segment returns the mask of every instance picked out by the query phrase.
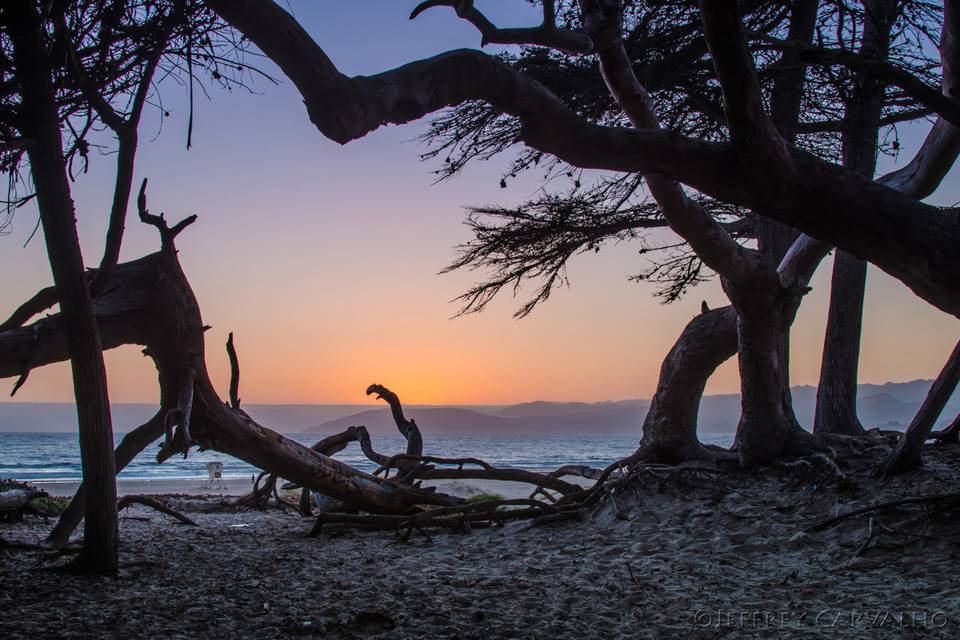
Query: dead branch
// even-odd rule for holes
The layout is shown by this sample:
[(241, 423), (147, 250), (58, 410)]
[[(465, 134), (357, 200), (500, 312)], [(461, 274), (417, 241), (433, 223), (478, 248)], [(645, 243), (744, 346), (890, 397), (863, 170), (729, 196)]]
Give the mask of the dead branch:
[(192, 526), (199, 526), (195, 521), (168, 506), (159, 500), (150, 496), (138, 495), (128, 495), (122, 497), (118, 502), (118, 511), (125, 509), (134, 504), (139, 504), (153, 509), (163, 514), (168, 515), (185, 524)]
[(410, 16), (411, 21), (429, 8), (442, 6), (453, 7), (459, 17), (470, 22), (481, 34), (481, 48), (491, 43), (500, 44), (518, 44), (543, 46), (571, 53), (589, 54), (595, 47), (589, 36), (581, 30), (560, 28), (556, 24), (555, 0), (545, 0), (541, 3), (543, 12), (543, 20), (540, 26), (527, 28), (498, 28), (480, 11), (474, 7), (474, 0), (427, 0), (414, 8)]
[[(315, 536), (329, 529), (329, 525), (339, 525), (366, 530), (381, 530), (398, 532), (405, 539), (414, 531), (423, 531), (430, 528), (440, 528), (464, 531), (482, 527), (499, 526), (508, 521), (536, 518), (545, 515), (560, 515), (577, 510), (578, 506), (556, 506), (530, 499), (509, 499), (488, 501), (428, 510), (408, 516), (357, 514), (323, 513), (319, 515), (309, 536)], [(511, 505), (523, 508), (510, 509)]]
[(932, 432), (928, 437), (928, 438), (936, 440), (939, 444), (955, 444), (960, 443), (960, 414), (947, 427), (941, 430)]
[(240, 409), (239, 386), (240, 368), (237, 353), (234, 346), (233, 332), (229, 332), (228, 339), (226, 345), (226, 349), (230, 364), (231, 372), (229, 392), (230, 404), (233, 409)]
[[(484, 479), (532, 484), (536, 487), (551, 489), (565, 495), (580, 491), (581, 487), (562, 480), (557, 476), (519, 469), (509, 468), (497, 468), (483, 460), (475, 458), (447, 458), (435, 456), (410, 456), (406, 454), (397, 454), (383, 461), (378, 469), (374, 471), (374, 476), (383, 473), (388, 474), (390, 468), (399, 468), (404, 460), (419, 463), (404, 475), (405, 481), (448, 479)], [(432, 465), (446, 465), (455, 466), (455, 469), (437, 468)], [(469, 464), (480, 468), (468, 468)]]
[[(423, 438), (420, 430), (415, 421), (411, 419), (407, 419), (404, 415), (401, 403), (397, 394), (379, 384), (374, 383), (367, 388), (366, 395), (376, 394), (377, 399), (382, 399), (388, 403), (397, 428), (407, 441), (406, 456), (421, 456), (423, 452)], [(401, 469), (406, 476), (411, 469), (408, 459), (404, 458), (403, 462), (407, 463)], [(369, 444), (369, 437), (367, 433), (365, 442)]]

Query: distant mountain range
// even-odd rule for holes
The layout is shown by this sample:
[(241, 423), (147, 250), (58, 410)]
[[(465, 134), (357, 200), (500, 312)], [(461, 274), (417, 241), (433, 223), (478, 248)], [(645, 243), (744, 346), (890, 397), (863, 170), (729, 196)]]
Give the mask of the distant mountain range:
[[(650, 401), (639, 399), (591, 403), (534, 401), (507, 406), (434, 406), (412, 405), (405, 407), (407, 416), (416, 420), (425, 433), (441, 435), (468, 434), (506, 435), (601, 435), (638, 434)], [(261, 423), (283, 433), (327, 434), (339, 431), (351, 425), (365, 425), (372, 434), (396, 434), (396, 429), (388, 409), (383, 405), (338, 404), (310, 405), (250, 404), (243, 408)], [(901, 428), (908, 424), (929, 390), (932, 380), (916, 380), (911, 382), (858, 385), (859, 415), (864, 425)], [(63, 403), (4, 403), (0, 404), (0, 432), (62, 432), (76, 430), (74, 405)], [(704, 396), (700, 409), (700, 431), (706, 433), (727, 433), (735, 430), (740, 411), (739, 394)], [(113, 404), (114, 430), (123, 433), (146, 421), (156, 410), (156, 406), (141, 404)], [(801, 424), (812, 425), (817, 391), (813, 386), (797, 386), (792, 389), (795, 410)], [(944, 425), (960, 412), (959, 392), (951, 400), (937, 425)]]
[[(597, 435), (638, 434), (650, 402), (646, 399), (590, 403), (537, 401), (513, 405), (497, 409), (472, 407), (430, 407), (412, 406), (406, 409), (407, 416), (416, 420), (423, 430), (440, 435), (472, 433), (514, 435), (520, 434)], [(858, 385), (858, 411), (863, 425), (889, 428), (904, 428), (918, 409), (931, 384), (932, 380), (916, 380), (911, 382)], [(701, 402), (699, 414), (699, 430), (705, 433), (728, 433), (734, 431), (740, 415), (740, 394), (706, 395)], [(325, 434), (339, 431), (351, 425), (364, 425), (374, 434), (396, 433), (390, 411), (382, 407), (337, 418), (307, 429), (307, 433)], [(795, 409), (799, 421), (806, 426), (812, 425), (816, 401), (816, 388), (812, 386), (797, 386), (792, 388)], [(960, 412), (960, 393), (957, 393), (947, 407), (937, 425), (944, 425)]]

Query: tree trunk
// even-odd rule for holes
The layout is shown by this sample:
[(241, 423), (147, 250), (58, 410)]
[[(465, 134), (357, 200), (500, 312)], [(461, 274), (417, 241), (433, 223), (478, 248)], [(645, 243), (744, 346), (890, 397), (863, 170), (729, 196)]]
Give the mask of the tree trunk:
[(22, 93), (21, 117), (24, 134), (33, 141), (27, 152), (49, 260), (60, 305), (70, 357), (77, 410), (82, 469), (85, 489), (84, 547), (71, 565), (76, 571), (115, 574), (118, 566), (118, 532), (113, 441), (105, 370), (97, 327), (85, 276), (68, 179), (64, 163), (59, 120), (43, 27), (34, 0), (17, 0), (6, 7), (17, 77)]
[[(163, 417), (165, 412), (162, 408), (151, 420), (126, 434), (114, 452), (116, 470), (118, 474), (144, 449), (163, 435)], [(86, 504), (85, 497), (84, 483), (81, 483), (71, 501), (60, 517), (54, 528), (43, 543), (44, 547), (50, 549), (61, 549), (68, 541), (70, 536), (83, 518)]]
[(893, 452), (878, 470), (881, 476), (891, 476), (917, 468), (922, 464), (922, 449), (932, 430), (935, 423), (955, 390), (960, 379), (960, 342), (958, 342), (942, 370), (933, 384), (919, 410)]
[(715, 453), (703, 446), (697, 438), (698, 409), (706, 383), (717, 367), (737, 352), (736, 312), (731, 305), (698, 315), (690, 321), (662, 363), (658, 385), (643, 423), (643, 434), (639, 446), (648, 450), (652, 458), (664, 462), (675, 462), (687, 459), (710, 458)]
[(800, 426), (795, 417), (789, 383), (788, 369), (781, 360), (782, 335), (789, 330), (805, 289), (782, 287), (778, 273), (758, 254), (749, 281), (737, 283), (724, 279), (723, 284), (737, 312), (738, 358), (741, 380), (741, 415), (734, 443), (742, 466), (749, 467), (768, 463), (786, 455), (807, 455), (815, 450), (814, 437)]
[(779, 361), (780, 334), (767, 317), (751, 318), (741, 314), (738, 321), (740, 341), (738, 356), (741, 378), (742, 411), (735, 442), (741, 465), (746, 468), (768, 463), (786, 455), (805, 455), (815, 451), (813, 436), (800, 426), (794, 414), (789, 382)]
[[(814, 432), (862, 436), (864, 430), (857, 415), (857, 381), (867, 270), (867, 262), (839, 250), (835, 257), (832, 277), (830, 301), (815, 414)], [(871, 180), (875, 172), (878, 147), (877, 138), (884, 102), (886, 87), (875, 78), (860, 74), (858, 88), (845, 113), (846, 124), (842, 142), (844, 167)], [(864, 3), (866, 15), (863, 25), (864, 34), (859, 54), (866, 58), (885, 60), (888, 56), (891, 26), (897, 15), (897, 0), (868, 0)]]
[(815, 412), (814, 429), (815, 433), (831, 433), (847, 435), (860, 435), (865, 433), (857, 415), (857, 393), (858, 369), (867, 268), (866, 262), (843, 251), (837, 251), (834, 260), (829, 308)]

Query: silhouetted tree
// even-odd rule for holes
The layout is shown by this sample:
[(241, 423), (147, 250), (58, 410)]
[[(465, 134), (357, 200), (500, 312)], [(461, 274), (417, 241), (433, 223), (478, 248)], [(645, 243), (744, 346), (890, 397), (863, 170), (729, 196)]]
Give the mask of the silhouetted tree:
[[(738, 437), (742, 462), (761, 462), (790, 450), (809, 450), (814, 443), (793, 419), (786, 377), (777, 372), (785, 333), (784, 321), (766, 322), (769, 317), (790, 319), (802, 289), (798, 282), (783, 283), (774, 266), (734, 241), (715, 218), (680, 190), (677, 181), (720, 201), (754, 211), (873, 261), (942, 309), (955, 313), (960, 309), (947, 293), (956, 286), (940, 275), (958, 268), (941, 245), (942, 234), (956, 234), (952, 221), (958, 213), (937, 211), (882, 183), (871, 182), (791, 145), (771, 120), (763, 105), (762, 51), (793, 51), (801, 62), (822, 68), (823, 86), (833, 86), (834, 69), (869, 69), (923, 105), (921, 113), (934, 112), (951, 122), (960, 122), (950, 91), (942, 93), (928, 85), (923, 73), (914, 74), (846, 50), (807, 44), (776, 31), (788, 11), (778, 3), (743, 4), (744, 8), (772, 7), (772, 24), (763, 30), (763, 11), (743, 12), (751, 28), (744, 30), (736, 3), (701, 1), (699, 11), (685, 4), (687, 15), (700, 15), (704, 38), (697, 37), (697, 20), (683, 21), (677, 5), (669, 15), (682, 25), (672, 33), (674, 49), (691, 57), (709, 80), (692, 87), (684, 84), (685, 103), (705, 103), (697, 87), (719, 87), (724, 108), (699, 107), (696, 118), (712, 112), (720, 140), (707, 129), (697, 139), (661, 133), (651, 94), (641, 82), (626, 48), (620, 4), (604, 2), (544, 3), (544, 24), (528, 29), (498, 29), (469, 2), (424, 2), (414, 13), (445, 4), (479, 28), (485, 42), (535, 45), (583, 57), (581, 66), (598, 64), (610, 98), (620, 110), (619, 117), (603, 119), (562, 91), (551, 91), (525, 68), (470, 51), (450, 52), (368, 78), (345, 78), (288, 14), (268, 0), (208, 1), (211, 6), (258, 45), (299, 86), (312, 120), (326, 136), (343, 143), (361, 136), (387, 122), (406, 122), (447, 106), (466, 104), (480, 134), (447, 137), (445, 148), (482, 158), (521, 141), (531, 149), (521, 157), (519, 168), (539, 164), (546, 153), (573, 167), (646, 173), (648, 187), (672, 229), (682, 236), (705, 264), (718, 273), (738, 312), (738, 340), (745, 407)], [(810, 120), (797, 124), (797, 132), (836, 132), (843, 127), (831, 114), (832, 101)], [(926, 12), (919, 21), (907, 15), (908, 27), (923, 33), (937, 12), (929, 3), (914, 3)], [(894, 111), (887, 123), (917, 117), (917, 110)], [(453, 156), (442, 171), (456, 172), (463, 162)], [(948, 84), (951, 51), (944, 50)], [(684, 49), (683, 28), (694, 46)], [(945, 32), (954, 29), (950, 17), (944, 20)], [(626, 118), (635, 131), (619, 126)]]
[[(112, 429), (101, 342), (91, 300), (107, 283), (118, 259), (133, 176), (139, 122), (153, 91), (157, 69), (175, 77), (180, 70), (193, 82), (193, 62), (198, 59), (198, 69), (209, 69), (224, 60), (218, 53), (230, 40), (221, 22), (199, 3), (185, 0), (65, 1), (14, 0), (0, 6), (3, 31), (0, 41), (3, 106), (0, 117), (0, 166), (10, 175), (7, 213), (35, 197), (56, 287), (43, 290), (15, 311), (0, 327), (0, 331), (14, 330), (51, 306), (59, 303), (73, 372), (84, 482), (78, 506), (85, 507), (85, 533), (82, 551), (70, 567), (82, 572), (113, 573), (117, 567), (117, 513)], [(85, 170), (91, 147), (89, 137), (101, 127), (107, 127), (117, 138), (116, 181), (105, 248), (98, 270), (86, 274), (75, 224), (70, 182), (79, 163)], [(20, 376), (13, 393), (22, 386), (35, 362), (35, 345), (20, 352)], [(21, 194), (20, 170), (28, 169), (30, 193)], [(215, 45), (209, 36), (218, 29), (224, 32)]]

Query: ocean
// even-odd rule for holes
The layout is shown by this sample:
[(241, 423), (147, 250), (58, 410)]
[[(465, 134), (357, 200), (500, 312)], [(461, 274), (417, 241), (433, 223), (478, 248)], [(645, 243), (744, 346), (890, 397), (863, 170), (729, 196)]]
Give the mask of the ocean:
[[(498, 436), (465, 435), (431, 437), (426, 444), (427, 454), (445, 457), (479, 457), (496, 466), (530, 469), (553, 469), (565, 464), (583, 464), (595, 467), (603, 467), (631, 453), (636, 447), (638, 436), (611, 435), (607, 436)], [(74, 480), (82, 478), (77, 433), (0, 433), (0, 477), (27, 481)], [(191, 450), (187, 459), (176, 456), (159, 465), (155, 459), (157, 446), (150, 446), (142, 452), (119, 474), (119, 478), (140, 479), (177, 479), (206, 477), (206, 462), (223, 461), (224, 475), (228, 477), (247, 477), (259, 471), (245, 462), (218, 452)], [(376, 467), (362, 453), (355, 442), (337, 455), (338, 459), (363, 470), (372, 471)], [(397, 436), (374, 436), (374, 448), (388, 455), (404, 450), (404, 438)], [(706, 442), (727, 447), (732, 443), (732, 434), (704, 434), (700, 437)], [(308, 446), (323, 438), (319, 434), (286, 434), (291, 438)], [(117, 434), (117, 443), (123, 434)]]

